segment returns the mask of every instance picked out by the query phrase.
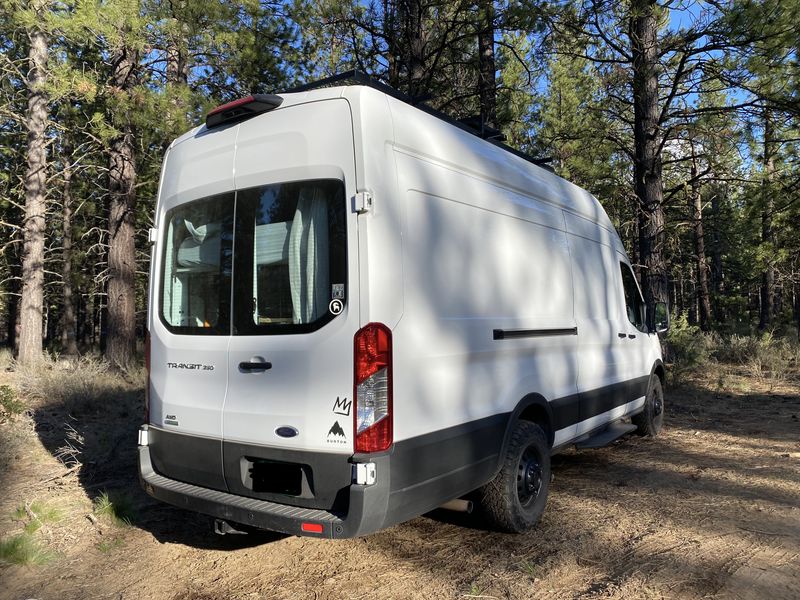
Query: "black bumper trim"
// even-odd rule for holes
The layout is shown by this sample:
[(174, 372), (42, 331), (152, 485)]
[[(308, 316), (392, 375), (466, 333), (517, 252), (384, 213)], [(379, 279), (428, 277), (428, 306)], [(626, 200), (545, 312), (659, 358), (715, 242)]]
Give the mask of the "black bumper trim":
[[(333, 538), (350, 538), (372, 533), (387, 526), (390, 522), (389, 505), (389, 456), (376, 456), (371, 460), (376, 464), (378, 479), (374, 485), (367, 486), (354, 484), (349, 486), (348, 510), (346, 515), (322, 509), (293, 506), (224, 492), (174, 480), (159, 474), (154, 470), (148, 446), (139, 446), (139, 468), (141, 484), (147, 493), (157, 499), (175, 506), (230, 521), (286, 534)], [(324, 527), (321, 533), (304, 532), (300, 526), (305, 522), (319, 523)]]
[[(312, 535), (316, 537), (350, 537), (363, 534), (361, 519), (347, 519), (328, 511), (284, 505), (272, 502), (239, 496), (166, 478), (156, 473), (153, 469), (148, 446), (139, 446), (139, 466), (141, 483), (147, 493), (157, 499), (182, 508), (210, 515), (215, 517), (253, 526), (294, 535)], [(323, 532), (319, 534), (310, 534), (301, 530), (301, 525), (304, 521), (323, 524)], [(359, 506), (357, 498), (353, 498), (355, 516), (360, 516), (363, 499)], [(364, 486), (353, 486), (354, 490), (350, 496), (364, 496), (359, 489)]]

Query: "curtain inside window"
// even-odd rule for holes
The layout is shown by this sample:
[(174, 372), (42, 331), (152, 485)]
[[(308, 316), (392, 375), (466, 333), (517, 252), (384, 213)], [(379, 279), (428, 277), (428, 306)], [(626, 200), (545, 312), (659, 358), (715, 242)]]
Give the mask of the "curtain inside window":
[(328, 207), (323, 188), (315, 187), (307, 187), (300, 192), (297, 206), (289, 235), (288, 261), (291, 297), (293, 312), (293, 322), (297, 324), (308, 323), (318, 319), (326, 309), (330, 294), (329, 276)]

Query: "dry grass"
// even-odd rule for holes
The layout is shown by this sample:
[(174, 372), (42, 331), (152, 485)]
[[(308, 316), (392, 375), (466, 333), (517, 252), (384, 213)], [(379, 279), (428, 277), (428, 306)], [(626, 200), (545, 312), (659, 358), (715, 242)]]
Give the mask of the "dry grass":
[(143, 386), (145, 379), (144, 368), (132, 368), (122, 373), (113, 369), (107, 362), (89, 357), (82, 357), (77, 359), (48, 361), (31, 368), (18, 367), (15, 374), (18, 388), (22, 395), (37, 405), (56, 405), (74, 415), (95, 411), (110, 404), (118, 403), (120, 398), (130, 392), (131, 388)]

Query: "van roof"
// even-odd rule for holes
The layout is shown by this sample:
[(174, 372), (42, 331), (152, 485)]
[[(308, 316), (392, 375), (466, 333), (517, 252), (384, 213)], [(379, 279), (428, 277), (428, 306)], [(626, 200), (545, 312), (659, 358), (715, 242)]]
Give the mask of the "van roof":
[[(449, 168), (471, 174), (513, 190), (525, 196), (530, 196), (586, 218), (617, 236), (613, 225), (599, 201), (588, 191), (555, 174), (549, 169), (536, 164), (535, 159), (526, 158), (502, 145), (482, 138), (465, 128), (423, 110), (371, 86), (358, 84), (316, 88), (278, 94), (284, 100), (272, 113), (277, 113), (293, 106), (337, 98), (347, 99), (355, 112), (360, 104), (360, 94), (380, 94), (386, 96), (395, 123), (402, 122), (403, 127), (395, 127), (395, 146), (399, 149), (441, 164)], [(185, 133), (172, 143), (171, 148), (208, 131), (204, 124)], [(232, 126), (237, 127), (247, 126), (247, 121)], [(354, 119), (368, 117), (354, 114)]]

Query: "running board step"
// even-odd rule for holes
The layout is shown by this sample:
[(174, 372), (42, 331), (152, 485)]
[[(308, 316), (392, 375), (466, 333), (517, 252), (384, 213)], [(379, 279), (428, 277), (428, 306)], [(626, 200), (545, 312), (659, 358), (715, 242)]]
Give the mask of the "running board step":
[(623, 423), (614, 423), (607, 428), (575, 444), (576, 449), (591, 449), (600, 448), (606, 446), (615, 440), (624, 435), (637, 429), (636, 425)]

